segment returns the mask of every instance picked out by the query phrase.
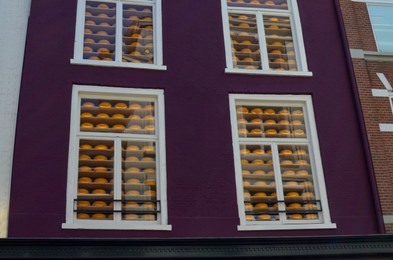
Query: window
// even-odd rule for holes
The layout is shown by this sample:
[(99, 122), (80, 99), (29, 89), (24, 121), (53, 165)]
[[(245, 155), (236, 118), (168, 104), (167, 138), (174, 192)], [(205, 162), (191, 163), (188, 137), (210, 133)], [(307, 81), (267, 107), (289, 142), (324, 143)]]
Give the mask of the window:
[(276, 0), (272, 1), (258, 0), (222, 0), (224, 32), (227, 64), (226, 72), (233, 73), (266, 74), (308, 76), (313, 74), (308, 71), (297, 5), (295, 0)]
[(162, 58), (161, 13), (161, 0), (109, 0), (101, 1), (79, 0), (78, 5), (78, 12), (74, 58), (71, 63), (104, 66), (111, 66), (128, 67), (152, 69), (164, 69)]
[(73, 94), (68, 174), (67, 211), (66, 222), (62, 228), (111, 229), (143, 229), (170, 230), (167, 220), (165, 157), (163, 92), (159, 90), (125, 89), (117, 88), (86, 86), (74, 86)]
[(393, 5), (388, 6), (380, 5), (368, 5), (368, 9), (373, 30), (375, 39), (377, 45), (378, 51), (383, 52), (389, 52), (393, 53)]
[(230, 95), (232, 131), (234, 140), (233, 144), (235, 161), (238, 202), (240, 221), (239, 230), (300, 229), (325, 228), (335, 228), (335, 224), (331, 223), (329, 213), (315, 124), (313, 120), (312, 104), (310, 96), (252, 95), (234, 95)]

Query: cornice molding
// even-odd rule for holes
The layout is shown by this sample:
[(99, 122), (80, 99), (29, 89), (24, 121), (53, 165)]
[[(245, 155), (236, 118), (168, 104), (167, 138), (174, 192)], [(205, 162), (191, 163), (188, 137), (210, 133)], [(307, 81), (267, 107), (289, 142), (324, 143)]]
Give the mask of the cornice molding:
[(211, 258), (234, 257), (238, 258), (247, 257), (277, 257), (330, 256), (336, 256), (355, 257), (353, 256), (384, 257), (393, 255), (393, 236), (387, 235), (378, 236), (336, 237), (304, 237), (282, 238), (238, 238), (216, 239), (92, 239), (0, 239), (0, 258), (37, 258), (41, 259), (72, 258), (76, 259), (87, 258), (110, 258), (135, 259), (158, 258), (184, 258), (188, 257), (201, 258), (207, 257)]

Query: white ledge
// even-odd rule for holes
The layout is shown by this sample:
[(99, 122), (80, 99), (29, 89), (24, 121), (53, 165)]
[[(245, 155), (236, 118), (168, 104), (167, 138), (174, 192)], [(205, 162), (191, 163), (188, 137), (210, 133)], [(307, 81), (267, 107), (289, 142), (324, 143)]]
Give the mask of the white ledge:
[(162, 70), (167, 70), (167, 67), (163, 65), (148, 64), (134, 63), (130, 63), (110, 61), (101, 61), (87, 60), (83, 60), (71, 59), (71, 64), (80, 65), (98, 66), (103, 67), (111, 67), (128, 68), (141, 69)]
[(372, 89), (372, 95), (375, 97), (388, 97), (392, 95), (393, 93), (385, 89)]
[(368, 51), (364, 51), (364, 56), (365, 60), (372, 61), (393, 61), (393, 53), (389, 52), (382, 52)]
[(393, 124), (379, 124), (380, 130), (382, 132), (393, 132)]
[(336, 229), (337, 227), (335, 223), (330, 223), (328, 224), (302, 224), (294, 225), (296, 224), (290, 225), (253, 225), (245, 226), (239, 225), (238, 227), (238, 231), (248, 231), (269, 230), (295, 230), (316, 229)]
[(280, 76), (292, 76), (297, 77), (295, 76), (304, 77), (309, 77), (313, 76), (313, 73), (308, 71), (270, 71), (256, 70), (236, 69), (232, 69), (226, 68), (224, 73), (237, 74), (242, 74), (257, 75), (261, 75)]
[[(160, 224), (155, 225), (151, 224), (151, 225), (140, 224), (134, 223), (130, 224), (126, 223), (119, 223), (110, 225), (106, 225), (102, 223), (102, 222), (106, 220), (99, 220), (95, 221), (91, 221), (96, 223), (63, 223), (62, 225), (62, 229), (81, 229), (102, 230), (148, 230), (167, 231), (171, 231), (173, 226), (169, 225), (158, 225)], [(99, 223), (101, 222), (102, 224)]]

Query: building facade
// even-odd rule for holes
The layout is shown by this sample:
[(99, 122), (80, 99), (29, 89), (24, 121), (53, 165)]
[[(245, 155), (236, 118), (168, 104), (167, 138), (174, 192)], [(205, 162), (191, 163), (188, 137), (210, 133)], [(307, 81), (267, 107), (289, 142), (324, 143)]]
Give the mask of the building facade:
[(383, 234), (383, 227), (373, 170), (355, 85), (338, 2), (329, 0), (305, 1), (276, 0), (272, 1), (152, 0), (100, 0), (44, 1), (32, 0), (19, 106), (8, 230), (10, 238), (42, 238), (161, 239), (232, 238), (333, 237)]
[(393, 215), (392, 200), (393, 190), (390, 183), (392, 179), (390, 153), (393, 117), (392, 116), (391, 84), (393, 83), (393, 76), (392, 71), (393, 67), (392, 58), (393, 48), (392, 25), (393, 5), (393, 1), (340, 1), (351, 56), (362, 109), (364, 117), (372, 158), (385, 227), (386, 233), (393, 233), (393, 223), (392, 219)]

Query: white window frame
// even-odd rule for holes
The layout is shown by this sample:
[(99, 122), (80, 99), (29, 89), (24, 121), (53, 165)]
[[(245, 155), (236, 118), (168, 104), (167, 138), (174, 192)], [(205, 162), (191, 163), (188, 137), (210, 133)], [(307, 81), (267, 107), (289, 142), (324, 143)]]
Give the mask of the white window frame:
[[(237, 199), (240, 222), (238, 227), (238, 231), (268, 230), (284, 230), (307, 229), (335, 229), (337, 225), (331, 222), (329, 209), (322, 164), (320, 153), (312, 102), (311, 97), (306, 95), (271, 95), (249, 94), (229, 94), (233, 145), (234, 158), (237, 192)], [(283, 144), (304, 145), (308, 145), (313, 164), (312, 167), (312, 172), (314, 180), (314, 186), (317, 186), (316, 194), (319, 198), (322, 211), (322, 220), (289, 221), (281, 223), (253, 221), (246, 221), (245, 213), (242, 171), (240, 149), (240, 144), (252, 144), (271, 145), (272, 149), (277, 149), (277, 145)], [(249, 105), (274, 105), (297, 106), (302, 105), (304, 113), (304, 119), (306, 123), (306, 132), (308, 135), (308, 139), (296, 138), (245, 138), (239, 137), (238, 130), (236, 105), (239, 100), (242, 104)], [(278, 168), (276, 164), (274, 168), (277, 183), (279, 183), (277, 176), (281, 175), (276, 172)]]
[[(71, 121), (68, 168), (67, 194), (66, 217), (66, 222), (62, 226), (63, 229), (92, 229), (125, 230), (164, 230), (169, 231), (173, 228), (168, 224), (166, 178), (166, 159), (165, 146), (164, 95), (163, 90), (151, 89), (122, 88), (74, 85), (72, 96)], [(78, 165), (79, 143), (80, 139), (84, 139), (114, 140), (114, 145), (123, 141), (154, 141), (156, 144), (156, 154), (157, 166), (159, 169), (157, 176), (158, 183), (157, 192), (157, 197), (160, 201), (160, 211), (158, 220), (154, 221), (133, 221), (127, 220), (123, 221), (109, 220), (93, 220), (77, 219), (74, 210), (74, 200), (77, 193), (78, 185)], [(116, 100), (124, 100), (126, 95), (129, 95), (133, 98), (150, 101), (155, 101), (156, 131), (155, 135), (143, 135), (111, 133), (85, 132), (80, 131), (80, 124), (81, 98), (96, 98)], [(115, 185), (120, 184), (121, 178), (116, 177), (114, 174)], [(115, 170), (117, 166), (114, 164)], [(118, 196), (121, 196), (119, 191)]]
[(393, 55), (393, 52), (384, 52), (380, 50), (380, 46), (379, 46), (375, 31), (374, 26), (371, 20), (371, 16), (369, 8), (371, 6), (376, 6), (393, 7), (393, 2), (390, 0), (391, 1), (372, 0), (363, 1), (359, 0), (356, 1), (354, 0), (351, 1), (358, 2), (363, 2), (367, 4), (367, 9), (369, 17), (370, 24), (372, 28), (375, 44), (377, 48), (377, 52), (383, 53), (389, 55)]
[[(297, 2), (297, 0), (288, 0), (288, 10), (281, 10), (257, 8), (251, 8), (233, 7), (227, 5), (227, 0), (221, 0), (223, 25), (224, 38), (226, 58), (226, 67), (225, 72), (228, 73), (254, 74), (259, 75), (295, 76), (313, 76), (312, 72), (308, 70), (307, 59), (304, 44), (303, 36)], [(296, 61), (298, 65), (298, 71), (277, 71), (265, 69), (264, 66), (260, 69), (256, 70), (236, 69), (234, 68), (232, 58), (232, 52), (230, 30), (228, 15), (229, 12), (235, 12), (241, 14), (249, 14), (256, 15), (258, 26), (258, 33), (260, 49), (263, 56), (263, 60), (267, 61), (267, 54), (265, 44), (266, 41), (261, 18), (257, 19), (262, 15), (259, 14), (271, 15), (275, 14), (279, 15), (283, 14), (290, 18), (293, 41), (295, 47)]]
[[(91, 1), (107, 3), (116, 3), (116, 23), (118, 24), (119, 21), (123, 22), (122, 17), (123, 4), (132, 4), (152, 6), (153, 10), (153, 32), (154, 54), (154, 64), (139, 63), (116, 61), (103, 61), (83, 59), (84, 33), (86, 2), (90, 0), (78, 0), (76, 29), (75, 32), (74, 57), (70, 64), (112, 67), (134, 68), (145, 69), (165, 70), (168, 68), (163, 65), (162, 15), (161, 0), (91, 0)], [(116, 26), (116, 49), (122, 48), (121, 46), (122, 38), (122, 26)]]

